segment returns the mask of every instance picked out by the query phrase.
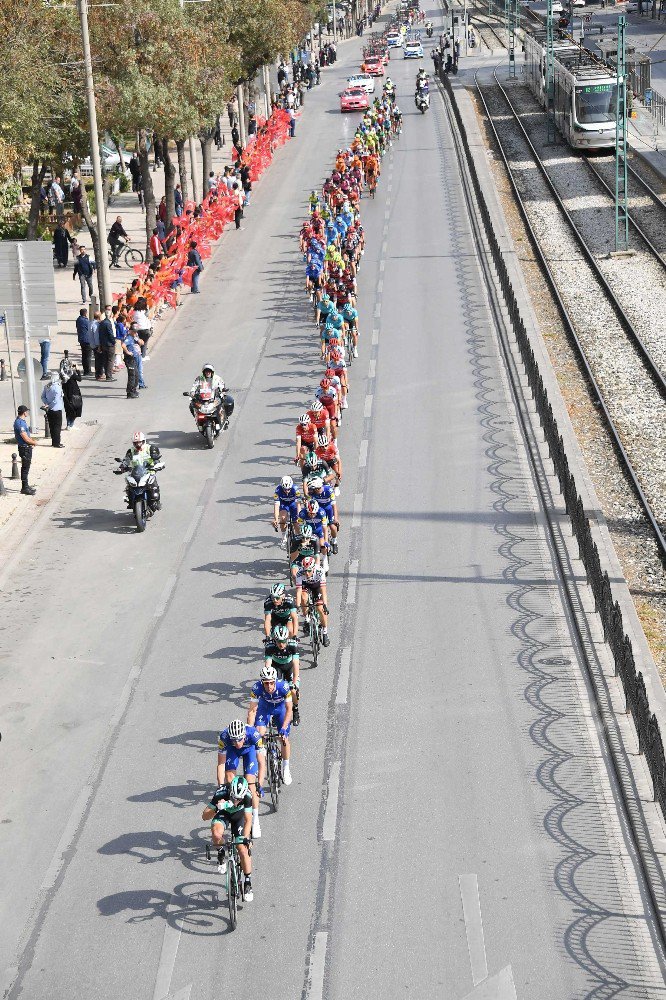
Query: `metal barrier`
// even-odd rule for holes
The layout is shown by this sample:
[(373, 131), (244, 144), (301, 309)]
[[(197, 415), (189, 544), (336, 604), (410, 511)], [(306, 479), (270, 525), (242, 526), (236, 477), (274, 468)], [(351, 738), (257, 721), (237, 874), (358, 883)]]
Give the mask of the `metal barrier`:
[(645, 755), (653, 783), (654, 795), (666, 817), (666, 761), (662, 736), (656, 716), (651, 713), (643, 674), (637, 670), (631, 642), (625, 631), (621, 609), (614, 597), (608, 574), (602, 567), (598, 550), (566, 454), (563, 440), (526, 330), (480, 183), (462, 119), (448, 76), (442, 72), (440, 78), (447, 92), (459, 131), (471, 179), (495, 270), (516, 339), (540, 421), (564, 499), (604, 632), (604, 636), (613, 656), (615, 671), (620, 676), (624, 691), (627, 711), (631, 712), (638, 735), (639, 752)]

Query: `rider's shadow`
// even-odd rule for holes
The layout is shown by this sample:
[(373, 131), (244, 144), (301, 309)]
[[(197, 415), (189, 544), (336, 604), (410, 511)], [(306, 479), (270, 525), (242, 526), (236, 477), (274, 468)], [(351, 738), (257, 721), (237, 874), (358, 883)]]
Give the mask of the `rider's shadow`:
[(128, 796), (128, 801), (140, 803), (165, 802), (177, 808), (191, 807), (199, 803), (203, 806), (207, 804), (210, 798), (211, 790), (210, 785), (205, 785), (195, 780), (189, 780), (185, 784), (168, 786)]
[(211, 876), (201, 880), (178, 884), (170, 893), (157, 889), (145, 889), (129, 890), (108, 895), (99, 899), (97, 905), (100, 915), (108, 917), (117, 917), (125, 913), (127, 923), (137, 923), (157, 919), (165, 922), (182, 933), (200, 936), (215, 936), (228, 933), (232, 931), (227, 909), (221, 905), (227, 895), (223, 881), (214, 875), (214, 869), (209, 863), (203, 871)]

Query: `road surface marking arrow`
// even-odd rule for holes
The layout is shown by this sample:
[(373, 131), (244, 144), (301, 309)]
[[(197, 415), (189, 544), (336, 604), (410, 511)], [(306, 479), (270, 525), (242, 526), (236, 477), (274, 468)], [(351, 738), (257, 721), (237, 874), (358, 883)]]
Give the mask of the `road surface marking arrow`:
[(512, 974), (511, 966), (509, 965), (502, 970), (496, 975), (489, 978), (475, 987), (463, 1000), (517, 1000), (515, 986)]

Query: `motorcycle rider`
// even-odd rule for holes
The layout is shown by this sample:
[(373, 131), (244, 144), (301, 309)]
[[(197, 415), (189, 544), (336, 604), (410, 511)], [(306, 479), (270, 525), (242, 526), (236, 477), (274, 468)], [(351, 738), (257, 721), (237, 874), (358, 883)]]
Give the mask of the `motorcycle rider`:
[[(192, 398), (190, 404), (190, 411), (195, 417), (195, 406), (201, 391), (205, 388), (209, 389), (217, 403), (216, 425), (218, 430), (222, 429), (227, 430), (229, 420), (234, 408), (234, 399), (227, 391), (223, 379), (216, 374), (213, 364), (205, 363), (200, 374), (195, 379), (190, 392)], [(224, 418), (221, 412), (224, 407)]]
[(423, 67), (420, 67), (416, 77), (416, 91), (417, 95), (419, 92), (428, 93), (429, 89), (428, 75)]
[(428, 39), (429, 38), (431, 38), (433, 34), (433, 24), (431, 20), (427, 20), (425, 26), (426, 31)]
[[(161, 451), (157, 445), (148, 445), (144, 432), (136, 431), (133, 436), (132, 445), (127, 451), (117, 470), (113, 470), (118, 474), (132, 470), (137, 466), (142, 465), (147, 469), (153, 471), (164, 468), (164, 464), (161, 459)], [(152, 510), (161, 510), (160, 488), (155, 476), (148, 488), (148, 499)]]

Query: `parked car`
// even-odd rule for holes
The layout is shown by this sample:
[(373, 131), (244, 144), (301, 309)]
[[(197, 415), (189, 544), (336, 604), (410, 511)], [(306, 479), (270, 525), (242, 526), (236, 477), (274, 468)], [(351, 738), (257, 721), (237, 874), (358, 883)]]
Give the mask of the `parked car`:
[[(117, 150), (102, 143), (100, 145), (100, 157), (103, 172), (112, 172), (118, 170), (120, 166), (120, 156)], [(82, 176), (92, 176), (93, 172), (91, 157), (89, 157), (80, 163), (79, 168)], [(126, 170), (131, 154), (123, 150), (123, 160)]]
[(353, 111), (364, 111), (368, 109), (370, 105), (370, 99), (366, 89), (359, 87), (347, 88), (340, 96), (340, 109), (342, 113)]

